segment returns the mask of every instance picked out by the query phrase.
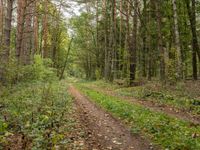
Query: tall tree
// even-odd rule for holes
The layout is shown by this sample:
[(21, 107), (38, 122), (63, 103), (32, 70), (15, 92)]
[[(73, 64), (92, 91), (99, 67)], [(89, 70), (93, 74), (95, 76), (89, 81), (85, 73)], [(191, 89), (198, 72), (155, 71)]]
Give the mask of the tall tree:
[(48, 54), (49, 56), (48, 51), (48, 8), (47, 10), (48, 4), (48, 0), (45, 0), (43, 4), (44, 8), (43, 22), (42, 29), (43, 27), (43, 32), (42, 36), (43, 40), (43, 49), (42, 54), (44, 58), (48, 58)]
[(195, 5), (196, 1), (195, 0), (191, 0), (191, 3), (190, 0), (185, 0), (187, 8), (189, 18), (190, 22), (190, 24), (192, 35), (192, 47), (193, 49), (192, 54), (192, 58), (193, 74), (193, 79), (196, 80), (197, 80), (198, 76), (197, 71), (197, 58), (196, 54), (197, 56), (197, 53), (200, 61), (200, 51), (198, 43), (197, 33), (196, 26), (196, 3)]
[(134, 12), (133, 21), (132, 36), (132, 42), (128, 44), (130, 44), (130, 85), (133, 85), (135, 79), (136, 73), (136, 65), (137, 59), (136, 61), (137, 57), (137, 39), (138, 23), (138, 0), (135, 0), (134, 3)]
[(165, 54), (163, 44), (162, 26), (162, 17), (161, 8), (162, 4), (161, 6), (161, 1), (159, 0), (155, 0), (156, 14), (157, 21), (158, 31), (157, 30), (158, 34), (158, 47), (160, 54), (160, 77), (161, 81), (165, 80), (165, 60), (164, 58)]
[(5, 22), (3, 38), (2, 49), (0, 52), (0, 59), (2, 68), (0, 68), (0, 80), (4, 81), (2, 82), (7, 82), (5, 81), (6, 79), (5, 80), (6, 73), (5, 75), (6, 71), (6, 66), (8, 62), (9, 64), (9, 57), (10, 47), (11, 35), (11, 31), (12, 25), (11, 27), (12, 20), (13, 4), (14, 0), (7, 0), (6, 3), (6, 14), (5, 19), (4, 23)]
[(179, 80), (181, 77), (182, 79), (182, 64), (183, 66), (182, 61), (181, 49), (180, 42), (180, 37), (179, 28), (178, 21), (177, 6), (177, 0), (172, 0), (173, 7), (173, 11), (174, 25), (175, 42), (175, 46), (177, 55), (177, 72)]

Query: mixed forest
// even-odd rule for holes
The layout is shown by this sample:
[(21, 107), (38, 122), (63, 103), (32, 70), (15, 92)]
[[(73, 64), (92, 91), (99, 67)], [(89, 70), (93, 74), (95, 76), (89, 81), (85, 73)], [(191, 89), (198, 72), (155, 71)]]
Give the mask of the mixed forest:
[(11, 150), (44, 150), (48, 149), (57, 150), (110, 150), (145, 150), (150, 149), (179, 150), (200, 150), (200, 27), (200, 0), (194, 0), (0, 0), (0, 149)]

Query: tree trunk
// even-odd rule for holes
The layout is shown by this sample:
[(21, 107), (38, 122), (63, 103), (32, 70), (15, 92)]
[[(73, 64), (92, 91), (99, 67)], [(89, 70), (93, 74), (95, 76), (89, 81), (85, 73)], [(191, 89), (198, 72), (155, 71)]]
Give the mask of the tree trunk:
[(136, 58), (137, 54), (137, 36), (138, 20), (138, 16), (137, 12), (138, 6), (138, 0), (135, 0), (134, 3), (134, 11), (133, 22), (132, 37), (132, 43), (128, 43), (130, 44), (130, 85), (133, 85), (135, 79), (136, 73), (136, 65), (137, 59), (136, 61), (137, 57)]
[(38, 7), (37, 1), (35, 1), (34, 12), (35, 16), (34, 14), (34, 22), (33, 26), (35, 27), (33, 27), (34, 29), (33, 33), (34, 31), (34, 43), (33, 48), (34, 52), (32, 53), (36, 54), (34, 53), (39, 53), (39, 42), (38, 44), (39, 38), (39, 32), (38, 34), (39, 28), (39, 24), (37, 12), (37, 5)]
[(22, 44), (23, 44), (23, 56), (24, 54), (23, 63), (25, 65), (27, 65), (31, 63), (32, 57), (33, 51), (32, 53), (33, 41), (33, 35), (32, 37), (33, 31), (32, 21), (33, 17), (33, 9), (34, 3), (30, 0), (28, 0), (28, 3), (26, 7), (25, 23), (24, 30), (24, 36)]
[(177, 0), (172, 0), (173, 7), (173, 11), (174, 25), (175, 42), (176, 53), (177, 55), (177, 61), (176, 59), (177, 64), (176, 68), (177, 68), (178, 79), (181, 79), (183, 77), (182, 72), (182, 57), (181, 53), (180, 38), (178, 25), (178, 21), (177, 8)]
[(146, 70), (146, 60), (147, 46), (147, 32), (146, 30), (147, 26), (146, 28), (147, 18), (147, 1), (145, 0), (143, 0), (144, 9), (143, 14), (144, 12), (143, 20), (144, 24), (143, 27), (144, 25), (143, 29), (144, 27), (143, 31), (144, 29), (142, 36), (143, 41), (143, 45), (142, 60), (142, 76), (145, 77), (146, 77), (146, 73), (147, 75)]
[(190, 2), (189, 0), (185, 0), (187, 8), (189, 19), (190, 20), (190, 24), (192, 35), (192, 46), (193, 50), (192, 54), (192, 58), (193, 74), (193, 79), (196, 80), (197, 80), (198, 76), (197, 63), (197, 58), (196, 54), (198, 54), (199, 61), (200, 59), (200, 51), (198, 43), (197, 33), (196, 28), (196, 9), (195, 0), (191, 0), (192, 2), (192, 6), (190, 6)]
[[(48, 46), (47, 48), (48, 44), (47, 46), (48, 42), (47, 44), (48, 36), (48, 14), (47, 9), (45, 9), (45, 13), (43, 17), (43, 40), (44, 42), (43, 47), (43, 51), (42, 49), (43, 53), (42, 53), (44, 58), (48, 58), (48, 54), (49, 56), (48, 51)], [(44, 5), (44, 7), (48, 7), (48, 0), (45, 0)]]
[(0, 0), (0, 49), (1, 51), (3, 40), (3, 29), (4, 19), (3, 15), (4, 17), (4, 5), (3, 0)]
[(104, 52), (105, 54), (104, 59), (104, 64), (105, 62), (104, 67), (104, 77), (107, 81), (109, 77), (109, 54), (107, 45), (108, 43), (108, 36), (107, 38), (108, 32), (108, 25), (107, 12), (107, 8), (108, 2), (105, 0), (103, 2), (104, 19)]
[(18, 0), (17, 3), (17, 26), (16, 41), (16, 57), (18, 61), (18, 64), (21, 64), (23, 61), (23, 56), (24, 58), (23, 51), (23, 47), (22, 47), (24, 35), (25, 18), (26, 14), (25, 15), (26, 10), (26, 6), (27, 2), (26, 0)]
[(4, 82), (7, 82), (5, 81), (6, 79), (6, 66), (9, 62), (10, 45), (11, 35), (11, 26), (12, 20), (13, 4), (14, 0), (7, 0), (7, 4), (5, 20), (4, 33), (3, 41), (2, 45), (3, 45), (0, 55), (0, 60), (2, 68), (0, 68), (0, 80)]
[(165, 80), (165, 61), (164, 56), (165, 54), (163, 46), (162, 27), (162, 20), (161, 11), (161, 7), (160, 9), (161, 4), (160, 0), (155, 0), (156, 4), (155, 2), (156, 12), (157, 23), (158, 29), (158, 47), (160, 54), (160, 80), (163, 81)]

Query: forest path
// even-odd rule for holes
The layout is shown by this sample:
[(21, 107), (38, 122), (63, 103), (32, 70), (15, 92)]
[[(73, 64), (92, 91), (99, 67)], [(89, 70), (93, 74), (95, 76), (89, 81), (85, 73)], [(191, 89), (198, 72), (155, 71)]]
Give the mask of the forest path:
[(91, 86), (87, 86), (87, 87), (95, 90), (99, 92), (107, 94), (107, 95), (116, 97), (132, 103), (135, 104), (143, 106), (150, 109), (150, 110), (158, 112), (164, 113), (172, 117), (178, 118), (179, 119), (184, 120), (196, 125), (200, 125), (200, 116), (198, 115), (194, 115), (191, 113), (187, 111), (175, 108), (165, 104), (160, 104), (154, 101), (142, 100), (131, 97), (118, 95), (117, 92), (114, 91), (110, 89), (104, 89), (93, 85)]
[(94, 150), (144, 150), (153, 149), (149, 141), (143, 140), (145, 139), (138, 135), (132, 135), (128, 129), (118, 120), (114, 118), (108, 113), (107, 113), (88, 99), (79, 92), (76, 88), (71, 85), (69, 89), (69, 92), (75, 99), (76, 110), (80, 116), (80, 120), (84, 126), (86, 133), (88, 134), (88, 138), (87, 143), (89, 145), (89, 149)]

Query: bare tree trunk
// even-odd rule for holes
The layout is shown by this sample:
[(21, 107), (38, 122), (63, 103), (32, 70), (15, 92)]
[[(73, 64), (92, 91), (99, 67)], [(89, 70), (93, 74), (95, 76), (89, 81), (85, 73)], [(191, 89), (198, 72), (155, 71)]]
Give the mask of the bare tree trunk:
[(2, 50), (0, 52), (0, 60), (2, 68), (0, 68), (0, 80), (4, 82), (7, 82), (5, 81), (6, 79), (6, 66), (9, 62), (10, 45), (11, 33), (12, 14), (13, 10), (13, 4), (14, 0), (7, 0), (7, 4), (5, 20), (4, 33), (3, 41), (2, 46), (3, 44)]
[(165, 80), (165, 60), (164, 58), (165, 54), (163, 46), (162, 28), (162, 19), (160, 5), (161, 7), (161, 1), (159, 0), (155, 0), (156, 4), (155, 2), (156, 12), (157, 23), (158, 29), (158, 47), (160, 54), (160, 80), (163, 81)]
[(146, 77), (147, 73), (146, 72), (146, 60), (147, 46), (147, 30), (146, 32), (147, 25), (146, 27), (147, 21), (147, 1), (145, 0), (143, 0), (144, 9), (143, 11), (144, 15), (143, 18), (143, 22), (145, 22), (143, 26), (144, 30), (142, 35), (143, 37), (142, 36), (143, 41), (143, 45), (142, 60), (142, 76), (145, 77)]
[(182, 72), (182, 58), (181, 53), (180, 38), (178, 26), (178, 22), (177, 7), (177, 0), (172, 0), (173, 7), (173, 11), (174, 25), (175, 40), (175, 44), (177, 56), (177, 66), (178, 78), (181, 79), (183, 77)]
[(0, 49), (1, 51), (3, 40), (3, 29), (4, 19), (3, 15), (4, 17), (4, 5), (3, 0), (0, 0)]
[(190, 6), (190, 2), (189, 0), (185, 0), (187, 8), (189, 18), (190, 22), (191, 29), (192, 35), (192, 46), (193, 50), (192, 54), (192, 58), (193, 74), (193, 79), (196, 80), (197, 80), (198, 76), (197, 69), (198, 71), (197, 66), (197, 58), (196, 54), (198, 54), (199, 61), (200, 59), (200, 51), (198, 43), (197, 33), (196, 26), (196, 9), (195, 0), (191, 0), (192, 2), (192, 6)]
[(33, 13), (33, 5), (34, 3), (30, 0), (28, 0), (28, 5), (26, 7), (25, 25), (24, 30), (24, 36), (22, 44), (23, 44), (23, 52), (24, 56), (23, 60), (23, 64), (27, 65), (31, 63), (32, 58), (32, 54), (33, 40), (33, 35), (32, 37), (33, 29), (32, 25)]
[(116, 78), (116, 65), (117, 59), (116, 54), (117, 52), (116, 47), (117, 49), (116, 42), (116, 30), (117, 26), (116, 17), (116, 0), (113, 0), (112, 3), (112, 14), (111, 19), (112, 17), (111, 21), (112, 19), (111, 23), (112, 21), (111, 25), (112, 31), (111, 30), (112, 34), (111, 36), (112, 40), (112, 47), (111, 45), (112, 49), (112, 56), (111, 71), (112, 71), (110, 80), (112, 81), (113, 80)]
[(133, 22), (132, 37), (132, 43), (128, 43), (130, 44), (130, 85), (133, 85), (135, 79), (136, 73), (136, 65), (137, 59), (136, 61), (137, 57), (137, 37), (138, 21), (138, 16), (137, 12), (138, 6), (138, 0), (135, 0), (134, 3), (134, 11)]
[(124, 46), (126, 53), (126, 55), (124, 55), (123, 70), (124, 77), (126, 77), (126, 79), (129, 71), (129, 65), (128, 67), (129, 61), (130, 59), (128, 55), (130, 47), (130, 16), (131, 12), (130, 7), (130, 3), (127, 1), (125, 1), (125, 7), (126, 13), (125, 11), (126, 20), (125, 25), (126, 23), (125, 27), (126, 25), (125, 41), (125, 45)]
[(16, 57), (18, 61), (18, 64), (21, 64), (23, 61), (22, 62), (23, 58), (23, 53), (22, 44), (24, 36), (24, 29), (25, 23), (25, 19), (26, 13), (25, 15), (26, 10), (26, 6), (27, 2), (26, 0), (18, 0), (17, 3), (17, 7), (18, 5), (17, 10), (17, 31), (16, 36), (17, 34), (16, 41)]
[(33, 33), (34, 31), (34, 41), (33, 50), (34, 50), (33, 54), (38, 53), (39, 49), (39, 42), (38, 44), (39, 38), (39, 33), (38, 32), (39, 28), (39, 24), (37, 12), (37, 1), (35, 1), (34, 12), (35, 16), (34, 14), (34, 28), (33, 26), (34, 30)]
[(110, 57), (109, 53), (108, 44), (108, 19), (107, 10), (108, 2), (105, 0), (104, 1), (103, 3), (104, 7), (103, 5), (104, 15), (104, 44), (105, 48), (104, 46), (105, 53), (104, 51), (105, 55), (105, 60), (104, 64), (105, 62), (104, 66), (105, 64), (104, 76), (107, 81), (109, 78), (109, 68), (110, 64), (109, 59), (110, 61), (109, 57)]
[(122, 15), (123, 7), (123, 2), (124, 1), (120, 0), (120, 22), (119, 37), (119, 58), (118, 62), (119, 60), (118, 65), (118, 70), (122, 73), (119, 74), (118, 75), (119, 79), (120, 78), (123, 76), (122, 72), (123, 64), (123, 48), (122, 43), (123, 43), (122, 39), (123, 25), (123, 13)]
[[(48, 14), (47, 9), (45, 9), (45, 13), (43, 19), (43, 42), (44, 40), (43, 49), (43, 57), (46, 58), (47, 58), (49, 54), (48, 53), (48, 46), (47, 48), (48, 44), (47, 46), (48, 34)], [(44, 4), (46, 8), (48, 4), (48, 0), (45, 0), (45, 3)]]

